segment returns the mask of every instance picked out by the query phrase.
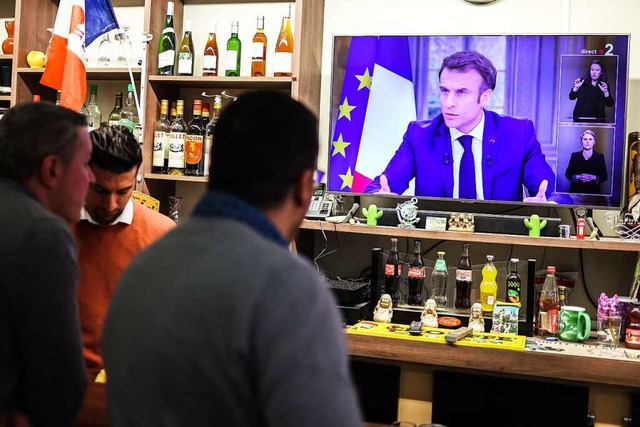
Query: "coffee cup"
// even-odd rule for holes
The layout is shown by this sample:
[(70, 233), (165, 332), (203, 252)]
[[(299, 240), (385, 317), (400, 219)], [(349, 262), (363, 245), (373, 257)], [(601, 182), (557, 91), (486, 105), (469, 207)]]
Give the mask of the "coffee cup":
[(563, 306), (560, 310), (559, 335), (561, 340), (575, 342), (584, 341), (589, 338), (591, 327), (591, 321), (589, 316), (586, 312), (586, 309), (582, 307), (572, 306)]

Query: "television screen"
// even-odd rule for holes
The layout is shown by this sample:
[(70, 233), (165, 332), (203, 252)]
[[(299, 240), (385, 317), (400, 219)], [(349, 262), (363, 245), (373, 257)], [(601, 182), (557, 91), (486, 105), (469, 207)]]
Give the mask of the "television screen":
[(627, 91), (629, 35), (591, 35), (395, 36), (334, 36), (327, 186), (332, 193), (372, 194), (408, 197), (539, 204), (554, 203), (567, 206), (622, 207), (626, 177), (625, 113)]

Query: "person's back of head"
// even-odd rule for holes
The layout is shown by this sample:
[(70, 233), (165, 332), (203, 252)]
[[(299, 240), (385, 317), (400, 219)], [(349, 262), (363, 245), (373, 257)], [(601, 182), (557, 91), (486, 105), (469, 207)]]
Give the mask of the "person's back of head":
[(90, 132), (90, 136), (93, 149), (90, 162), (90, 166), (95, 166), (115, 174), (119, 174), (136, 169), (142, 164), (142, 152), (139, 144), (131, 132), (125, 126), (110, 126), (103, 123), (99, 128)]
[(86, 118), (82, 115), (71, 110), (47, 102), (35, 103), (30, 102), (17, 105), (9, 110), (0, 121), (0, 176), (20, 183), (24, 183), (39, 173), (43, 160), (50, 155), (56, 155), (65, 166), (69, 164), (75, 152), (78, 138), (78, 128), (87, 126)]
[(269, 90), (244, 94), (222, 111), (215, 128), (212, 144), (209, 188), (234, 194), (262, 210), (277, 206), (283, 201), (293, 186), (305, 171), (315, 169), (317, 160), (319, 143), (318, 139), (316, 118), (307, 108), (287, 95)]
[(494, 65), (488, 58), (476, 51), (469, 50), (467, 51), (459, 51), (445, 58), (442, 63), (439, 73), (439, 77), (445, 68), (451, 70), (461, 72), (466, 72), (472, 70), (476, 70), (483, 79), (484, 87), (481, 88), (481, 92), (487, 89), (495, 90), (497, 75), (497, 71)]

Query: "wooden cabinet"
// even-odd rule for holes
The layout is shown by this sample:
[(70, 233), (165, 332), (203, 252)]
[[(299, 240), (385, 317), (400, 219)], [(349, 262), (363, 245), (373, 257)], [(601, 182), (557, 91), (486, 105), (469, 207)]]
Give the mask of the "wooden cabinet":
[[(241, 77), (201, 77), (201, 68), (197, 66), (193, 77), (157, 76), (158, 36), (162, 31), (167, 10), (167, 0), (111, 0), (118, 18), (143, 8), (143, 31), (155, 37), (147, 44), (145, 70), (136, 69), (134, 79), (140, 79), (141, 101), (144, 105), (140, 120), (143, 124), (143, 171), (152, 194), (164, 201), (164, 196), (175, 193), (175, 182), (191, 182), (203, 187), (206, 177), (195, 177), (159, 175), (151, 173), (153, 127), (159, 116), (161, 99), (185, 99), (185, 116), (190, 117), (192, 101), (204, 92), (215, 94), (224, 90), (233, 96), (248, 90), (270, 89), (284, 91), (305, 104), (317, 114), (319, 108), (322, 35), (324, 0), (275, 1), (271, 0), (175, 0), (174, 22), (177, 42), (181, 41), (184, 19), (197, 19), (197, 24), (217, 20), (218, 43), (221, 57), (224, 53), (230, 25), (230, 16), (240, 20), (243, 51), (250, 51), (257, 15), (264, 14), (261, 9), (268, 9), (271, 28), (279, 29), (281, 17), (279, 6), (292, 5), (295, 47), (294, 51), (292, 77), (267, 77), (251, 78), (245, 63)], [(43, 100), (54, 101), (55, 91), (39, 84), (43, 69), (30, 69), (25, 59), (30, 50), (46, 50), (50, 34), (46, 29), (53, 26), (59, 2), (55, 0), (16, 0), (16, 43), (13, 78), (14, 88), (11, 104), (31, 100), (33, 94), (38, 93)], [(126, 69), (105, 69), (87, 68), (88, 83), (120, 82), (125, 90), (129, 78)], [(194, 31), (196, 66), (201, 59), (208, 28), (196, 24)], [(106, 91), (99, 90), (99, 98), (104, 122), (113, 104), (113, 94), (110, 85)], [(273, 44), (278, 33), (271, 32), (266, 35)]]
[[(5, 0), (0, 3), (0, 45), (8, 38), (8, 34), (5, 30), (5, 22), (14, 19), (15, 13), (15, 0)], [(12, 87), (14, 79), (13, 74), (14, 54), (4, 53), (2, 48), (0, 48), (0, 67), (2, 67), (2, 72), (7, 72), (5, 71), (9, 66), (10, 74), (10, 81), (4, 82), (4, 78), (0, 75), (0, 83), (4, 83), (8, 87)], [(0, 110), (3, 111), (11, 105), (12, 95), (5, 93), (0, 93)]]

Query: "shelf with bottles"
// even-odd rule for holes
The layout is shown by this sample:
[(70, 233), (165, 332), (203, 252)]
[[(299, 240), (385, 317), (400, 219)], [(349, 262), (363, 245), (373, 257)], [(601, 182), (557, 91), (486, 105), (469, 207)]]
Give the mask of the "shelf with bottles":
[(157, 180), (176, 181), (185, 182), (200, 183), (204, 183), (208, 182), (208, 176), (197, 176), (177, 175), (173, 175), (154, 173), (145, 173), (144, 176), (145, 179)]
[(237, 77), (215, 76), (208, 76), (204, 77), (198, 76), (169, 76), (153, 75), (149, 77), (150, 83), (171, 85), (179, 87), (199, 88), (197, 87), (205, 88), (212, 87), (224, 89), (230, 88), (235, 89), (277, 89), (290, 90), (292, 81), (292, 77)]
[(13, 57), (13, 54), (0, 54), (0, 63), (5, 62), (12, 61)]
[[(87, 80), (129, 80), (129, 74), (128, 69), (124, 68), (86, 68), (87, 76)], [(20, 75), (36, 75), (41, 76), (45, 68), (18, 67), (17, 72)], [(131, 69), (135, 79), (140, 79), (141, 67), (136, 67)]]
[(415, 229), (411, 230), (387, 226), (367, 226), (359, 224), (336, 224), (320, 221), (304, 220), (300, 228), (309, 230), (332, 231), (343, 233), (347, 233), (423, 239), (442, 240), (496, 244), (507, 244), (523, 246), (550, 247), (582, 249), (608, 250), (630, 252), (640, 251), (640, 241), (632, 239), (602, 238), (598, 240), (561, 239), (557, 237), (532, 237), (520, 235), (497, 234), (473, 232), (435, 231), (430, 231), (423, 229)]

